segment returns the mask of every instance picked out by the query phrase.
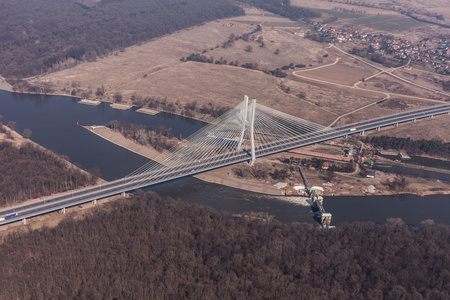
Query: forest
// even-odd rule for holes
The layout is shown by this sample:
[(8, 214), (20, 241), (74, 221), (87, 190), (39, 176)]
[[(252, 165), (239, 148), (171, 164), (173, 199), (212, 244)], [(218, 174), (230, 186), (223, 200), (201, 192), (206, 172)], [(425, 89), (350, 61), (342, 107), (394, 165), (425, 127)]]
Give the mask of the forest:
[(238, 0), (236, 1), (255, 6), (256, 7), (273, 13), (290, 19), (295, 21), (301, 19), (308, 20), (306, 19), (317, 18), (321, 16), (320, 12), (313, 11), (309, 9), (296, 6), (292, 6), (290, 0)]
[(0, 249), (2, 268), (0, 275), (0, 298), (5, 299), (393, 299), (450, 299), (450, 226), (435, 224), (430, 220), (423, 221), (420, 227), (407, 226), (399, 219), (389, 219), (386, 224), (362, 223), (342, 224), (338, 228), (323, 230), (314, 225), (297, 223), (285, 224), (265, 218), (236, 215), (178, 201), (149, 192), (137, 191), (128, 198), (97, 207), (82, 219), (69, 214), (57, 227), (10, 234), (3, 239)]
[(450, 143), (443, 143), (442, 141), (430, 140), (413, 140), (409, 138), (401, 138), (385, 136), (375, 136), (371, 137), (367, 137), (364, 141), (378, 147), (382, 147), (384, 149), (388, 149), (405, 150), (409, 154), (414, 155), (418, 155), (425, 154), (445, 158), (450, 158)]
[[(165, 111), (172, 113), (177, 113), (184, 116), (191, 117), (198, 117), (195, 113), (203, 114), (204, 116), (208, 115), (214, 118), (217, 118), (231, 109), (229, 106), (221, 106), (210, 102), (201, 106), (198, 106), (196, 101), (194, 100), (183, 105), (181, 103), (178, 99), (176, 102), (169, 101), (165, 98), (157, 97), (151, 97), (149, 96), (143, 97), (135, 93), (131, 96), (132, 104), (138, 107), (148, 108)], [(200, 120), (202, 117), (200, 116)]]
[(130, 139), (141, 145), (151, 145), (155, 149), (160, 152), (169, 149), (174, 146), (173, 136), (171, 133), (171, 128), (166, 128), (163, 126), (155, 127), (150, 125), (146, 125), (134, 124), (121, 121), (114, 120), (107, 123), (106, 127), (114, 131), (119, 132), (126, 138)]
[(0, 62), (1, 75), (7, 78), (12, 83), (17, 79), (74, 66), (80, 61), (92, 61), (97, 58), (125, 48), (178, 30), (221, 18), (243, 15), (244, 11), (230, 0), (166, 0), (162, 1), (154, 0), (103, 0), (91, 6), (81, 4), (75, 0), (42, 0), (38, 1), (18, 0), (1, 0), (0, 5), (0, 47), (1, 51)]
[(23, 201), (83, 187), (89, 185), (96, 183), (98, 178), (80, 170), (70, 165), (66, 160), (47, 150), (30, 143), (25, 143), (19, 148), (7, 141), (2, 141), (0, 144), (0, 206), (16, 205)]

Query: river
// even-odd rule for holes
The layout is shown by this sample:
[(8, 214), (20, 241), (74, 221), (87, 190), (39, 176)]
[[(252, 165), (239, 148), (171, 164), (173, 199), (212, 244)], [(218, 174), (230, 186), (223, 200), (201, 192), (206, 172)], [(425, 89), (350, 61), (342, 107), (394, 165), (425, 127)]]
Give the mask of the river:
[[(77, 104), (79, 99), (69, 97), (16, 94), (0, 90), (0, 114), (4, 117), (3, 122), (13, 121), (17, 122), (17, 131), (21, 134), (26, 127), (32, 130), (31, 139), (41, 145), (69, 158), (71, 162), (75, 162), (88, 170), (98, 166), (104, 179), (111, 180), (125, 176), (147, 162), (147, 159), (106, 141), (77, 125), (77, 122), (84, 125), (103, 125), (112, 120), (116, 120), (172, 128), (173, 135), (186, 137), (205, 125), (201, 122), (175, 115), (164, 113), (153, 116), (138, 113), (133, 110), (123, 111), (113, 109), (107, 104), (92, 106)], [(267, 212), (282, 222), (290, 222), (315, 223), (306, 199), (264, 195), (200, 181), (194, 178), (185, 178), (149, 188), (161, 194), (188, 202), (211, 206), (216, 209), (236, 212), (257, 211)], [(393, 196), (326, 197), (325, 208), (334, 215), (332, 225), (338, 225), (343, 222), (368, 221), (383, 223), (389, 218), (402, 218), (407, 224), (418, 225), (423, 219), (433, 219), (437, 223), (450, 224), (448, 213), (450, 209), (450, 195), (437, 195), (422, 197), (410, 195), (397, 195)]]

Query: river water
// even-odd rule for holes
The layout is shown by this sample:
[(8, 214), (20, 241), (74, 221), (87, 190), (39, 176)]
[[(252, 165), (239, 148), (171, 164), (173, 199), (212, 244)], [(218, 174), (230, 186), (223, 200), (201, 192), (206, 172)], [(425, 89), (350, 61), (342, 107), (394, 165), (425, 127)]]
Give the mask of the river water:
[[(31, 139), (41, 145), (69, 158), (71, 162), (79, 163), (84, 169), (100, 168), (103, 179), (111, 180), (125, 176), (147, 162), (147, 159), (106, 141), (81, 127), (77, 126), (77, 122), (84, 125), (103, 125), (112, 120), (116, 120), (172, 128), (173, 135), (186, 137), (205, 125), (201, 122), (179, 116), (163, 113), (153, 116), (137, 113), (133, 110), (123, 111), (111, 109), (108, 104), (92, 106), (78, 104), (78, 99), (69, 97), (55, 96), (26, 95), (0, 91), (0, 114), (4, 117), (3, 122), (13, 121), (17, 122), (17, 132), (22, 133), (25, 128), (31, 129), (32, 133)], [(258, 211), (267, 212), (282, 222), (290, 222), (315, 223), (308, 203), (303, 198), (264, 195), (203, 182), (194, 178), (184, 178), (147, 189), (188, 202), (211, 206), (216, 209), (235, 212)], [(368, 221), (383, 223), (389, 218), (401, 218), (408, 224), (418, 225), (423, 219), (432, 219), (437, 223), (450, 224), (448, 216), (450, 209), (450, 195), (439, 195), (420, 197), (409, 195), (389, 196), (326, 197), (324, 201), (326, 210), (334, 215), (332, 224), (337, 225), (343, 222)]]

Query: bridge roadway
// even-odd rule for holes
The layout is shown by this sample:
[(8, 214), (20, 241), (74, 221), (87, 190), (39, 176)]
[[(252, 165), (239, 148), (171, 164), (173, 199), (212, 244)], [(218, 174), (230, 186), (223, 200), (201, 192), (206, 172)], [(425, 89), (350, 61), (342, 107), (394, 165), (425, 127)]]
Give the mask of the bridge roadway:
[[(204, 159), (168, 168), (168, 167), (146, 173), (120, 179), (96, 186), (76, 190), (36, 201), (0, 210), (0, 218), (16, 213), (17, 215), (0, 222), (0, 226), (25, 219), (100, 199), (145, 187), (226, 166), (249, 160), (251, 155), (245, 150), (226, 153)], [(255, 150), (256, 157), (261, 157), (345, 136), (366, 131), (437, 115), (450, 113), (450, 104), (442, 105), (424, 108), (346, 125), (335, 128), (329, 128), (313, 133), (279, 140), (259, 146)]]

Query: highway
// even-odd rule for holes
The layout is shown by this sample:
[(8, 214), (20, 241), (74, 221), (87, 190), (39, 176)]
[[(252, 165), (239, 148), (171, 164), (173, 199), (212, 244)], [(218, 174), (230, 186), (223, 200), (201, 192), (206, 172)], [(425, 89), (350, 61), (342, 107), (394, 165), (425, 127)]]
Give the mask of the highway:
[[(250, 160), (250, 154), (245, 150), (240, 150), (217, 155), (206, 159), (190, 162), (187, 157), (186, 163), (170, 168), (166, 167), (146, 173), (120, 179), (99, 185), (76, 190), (40, 200), (0, 210), (0, 226), (14, 222), (85, 203), (145, 187), (208, 171), (214, 169)], [(277, 140), (260, 146), (255, 149), (256, 157), (266, 156), (341, 137), (362, 132), (437, 115), (450, 113), (450, 104), (443, 104), (373, 119), (333, 128), (329, 128), (309, 134)]]

